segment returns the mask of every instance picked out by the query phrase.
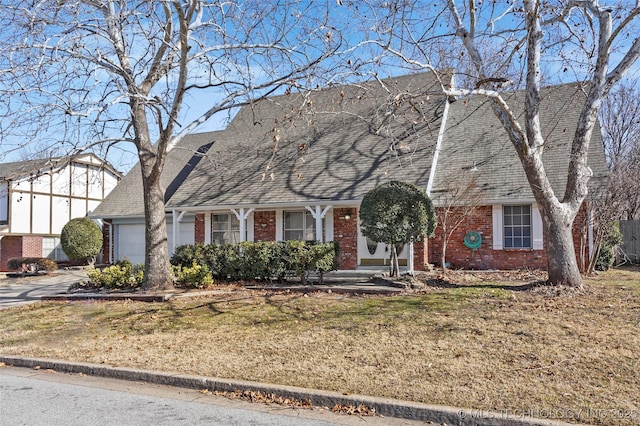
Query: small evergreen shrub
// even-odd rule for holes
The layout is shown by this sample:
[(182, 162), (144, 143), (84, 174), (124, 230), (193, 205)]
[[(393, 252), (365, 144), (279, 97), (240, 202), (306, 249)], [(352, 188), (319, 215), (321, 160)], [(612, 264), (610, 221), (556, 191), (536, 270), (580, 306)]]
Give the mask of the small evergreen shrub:
[(616, 252), (616, 248), (623, 242), (623, 236), (620, 230), (619, 222), (613, 222), (608, 225), (607, 233), (603, 238), (595, 265), (595, 269), (599, 271), (605, 271), (611, 268), (615, 262)]
[(133, 266), (129, 260), (119, 262), (114, 265), (106, 267), (103, 269), (97, 269), (89, 270), (87, 273), (89, 279), (88, 286), (92, 288), (114, 290), (114, 289), (125, 290), (135, 289), (141, 287), (144, 277), (144, 269), (142, 264)]
[(180, 287), (187, 288), (195, 288), (200, 289), (209, 287), (213, 285), (214, 281), (211, 275), (211, 272), (206, 264), (200, 264), (194, 260), (191, 266), (185, 266), (181, 265), (177, 266), (173, 266), (173, 270), (175, 277), (176, 284)]
[(103, 243), (103, 235), (101, 230), (95, 222), (88, 218), (84, 217), (72, 219), (63, 227), (60, 239), (63, 251), (70, 260), (82, 260), (91, 265), (95, 264), (95, 259), (102, 249)]
[(7, 265), (8, 269), (22, 272), (31, 273), (45, 272), (48, 273), (57, 270), (57, 263), (53, 260), (48, 258), (30, 257), (18, 257), (16, 258), (12, 258), (7, 261)]

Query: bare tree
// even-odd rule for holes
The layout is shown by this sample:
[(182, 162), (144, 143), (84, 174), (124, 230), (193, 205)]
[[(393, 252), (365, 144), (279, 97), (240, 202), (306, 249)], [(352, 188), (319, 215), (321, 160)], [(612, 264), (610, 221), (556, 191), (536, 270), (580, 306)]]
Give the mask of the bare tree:
[[(469, 74), (457, 80), (466, 86), (451, 87), (449, 81), (442, 81), (442, 93), (457, 96), (484, 96), (489, 99), (519, 158), (534, 196), (542, 214), (549, 283), (580, 287), (582, 283), (571, 232), (573, 222), (587, 195), (587, 185), (592, 173), (587, 164), (589, 145), (596, 126), (600, 106), (611, 90), (636, 63), (640, 55), (640, 2), (619, 2), (602, 7), (597, 0), (494, 2), (448, 0), (444, 5), (416, 0), (376, 2), (366, 2), (370, 9), (359, 3), (353, 7), (365, 23), (364, 30), (369, 43), (387, 54), (380, 62), (436, 71), (443, 66), (452, 66)], [(540, 118), (543, 82), (543, 77), (548, 81), (565, 81), (570, 78), (584, 82), (584, 98), (573, 137), (564, 194), (556, 194), (547, 176), (542, 155), (546, 145), (545, 137), (550, 130), (544, 128)], [(506, 96), (511, 87), (525, 89), (525, 112), (522, 118), (516, 115)]]
[(471, 176), (455, 177), (457, 176), (447, 176), (442, 179), (446, 182), (445, 186), (436, 193), (433, 194), (437, 206), (435, 210), (438, 226), (442, 235), (441, 238), (441, 265), (445, 274), (447, 269), (446, 264), (446, 254), (447, 248), (454, 234), (462, 224), (466, 222), (478, 212), (478, 208), (486, 203), (482, 191), (478, 186), (475, 178)]
[[(132, 2), (124, 0), (17, 0), (0, 6), (4, 37), (11, 50), (2, 55), (3, 91), (10, 94), (11, 104), (4, 112), (6, 117), (20, 121), (22, 139), (37, 140), (51, 148), (60, 144), (71, 153), (101, 146), (108, 150), (125, 141), (134, 145), (141, 166), (145, 216), (145, 289), (171, 287), (163, 191), (160, 181), (167, 153), (188, 133), (214, 116), (286, 88), (298, 88), (327, 83), (337, 72), (314, 73), (322, 62), (336, 53), (343, 40), (340, 33), (330, 25), (331, 2), (277, 1), (238, 1), (210, 2), (198, 0), (167, 0)], [(185, 107), (190, 106), (192, 119), (185, 121)]]
[(640, 90), (636, 84), (630, 83), (620, 84), (617, 89), (611, 92), (603, 102), (600, 114), (600, 120), (609, 170), (609, 196), (606, 203), (602, 207), (610, 210), (613, 205), (617, 214), (611, 215), (611, 220), (626, 219), (631, 220), (640, 218), (640, 101)]

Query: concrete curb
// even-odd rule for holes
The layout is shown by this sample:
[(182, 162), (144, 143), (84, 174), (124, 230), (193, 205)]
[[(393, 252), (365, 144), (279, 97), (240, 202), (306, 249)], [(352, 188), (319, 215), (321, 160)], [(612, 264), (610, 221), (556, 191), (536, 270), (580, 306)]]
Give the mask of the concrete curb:
[(537, 419), (523, 415), (468, 409), (458, 409), (454, 407), (431, 405), (414, 402), (352, 394), (348, 395), (335, 392), (316, 390), (290, 386), (277, 385), (173, 373), (160, 372), (85, 363), (75, 363), (56, 360), (0, 355), (0, 362), (17, 367), (49, 369), (60, 372), (82, 374), (108, 378), (152, 383), (192, 389), (207, 389), (211, 391), (251, 391), (308, 401), (315, 406), (333, 407), (337, 404), (348, 406), (364, 405), (375, 410), (377, 414), (390, 417), (434, 422), (440, 424), (466, 426), (566, 426), (570, 424), (549, 420)]

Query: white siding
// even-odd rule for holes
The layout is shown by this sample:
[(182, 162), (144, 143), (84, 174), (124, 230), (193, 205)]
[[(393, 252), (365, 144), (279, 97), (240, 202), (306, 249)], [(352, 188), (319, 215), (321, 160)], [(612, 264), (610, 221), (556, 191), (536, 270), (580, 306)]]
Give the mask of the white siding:
[(71, 218), (75, 218), (82, 217), (86, 216), (87, 210), (87, 203), (86, 199), (82, 199), (72, 198), (71, 201)]
[(12, 233), (22, 233), (26, 234), (31, 232), (30, 227), (31, 203), (31, 198), (29, 193), (13, 192), (11, 199), (11, 219), (10, 228)]
[(8, 219), (8, 208), (9, 204), (8, 189), (8, 182), (0, 183), (0, 221), (5, 223)]
[(503, 219), (503, 212), (502, 205), (493, 205), (492, 208), (493, 232), (493, 250), (502, 250), (504, 245), (503, 240), (504, 242), (503, 234), (504, 236)]
[[(179, 223), (179, 229), (178, 238), (176, 242), (176, 247), (187, 244), (195, 244), (195, 222), (184, 221)], [(173, 228), (171, 223), (168, 223), (167, 229), (168, 231), (167, 239), (168, 241), (168, 246), (170, 251), (169, 255), (171, 256), (171, 249), (173, 246)]]
[(51, 233), (50, 226), (50, 196), (37, 194), (33, 196), (32, 201), (33, 205), (32, 228), (32, 233), (39, 234), (47, 234)]
[(53, 193), (59, 195), (69, 195), (70, 190), (69, 186), (70, 178), (70, 171), (69, 167), (66, 167), (57, 171), (52, 175), (53, 185)]
[(540, 211), (537, 204), (532, 204), (532, 231), (531, 229), (532, 236), (532, 248), (536, 250), (544, 250), (543, 231), (543, 227), (541, 215)]
[(34, 179), (32, 183), (33, 192), (49, 194), (51, 189), (51, 174), (44, 174)]
[(13, 181), (13, 187), (14, 191), (30, 191), (31, 189), (31, 183), (28, 178), (23, 178), (21, 179), (17, 179)]
[(69, 199), (64, 197), (53, 197), (52, 222), (52, 234), (59, 234), (64, 226), (70, 219), (70, 210)]
[(88, 172), (89, 174), (89, 186), (87, 189), (89, 198), (102, 198), (102, 186), (103, 188), (102, 179), (102, 170), (92, 166), (90, 167)]
[(87, 176), (88, 178), (87, 166), (80, 164), (72, 164), (71, 169), (71, 192), (73, 196), (82, 197), (86, 197), (87, 193)]

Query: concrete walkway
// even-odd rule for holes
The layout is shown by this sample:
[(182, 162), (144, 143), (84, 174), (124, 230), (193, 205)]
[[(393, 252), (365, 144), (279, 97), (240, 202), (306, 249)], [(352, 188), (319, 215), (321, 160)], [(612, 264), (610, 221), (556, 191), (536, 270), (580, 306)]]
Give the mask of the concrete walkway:
[(60, 270), (48, 275), (42, 276), (8, 277), (0, 279), (0, 309), (24, 305), (41, 301), (43, 297), (49, 297), (57, 295), (64, 295), (71, 284), (82, 281), (87, 279), (86, 271), (82, 270)]

